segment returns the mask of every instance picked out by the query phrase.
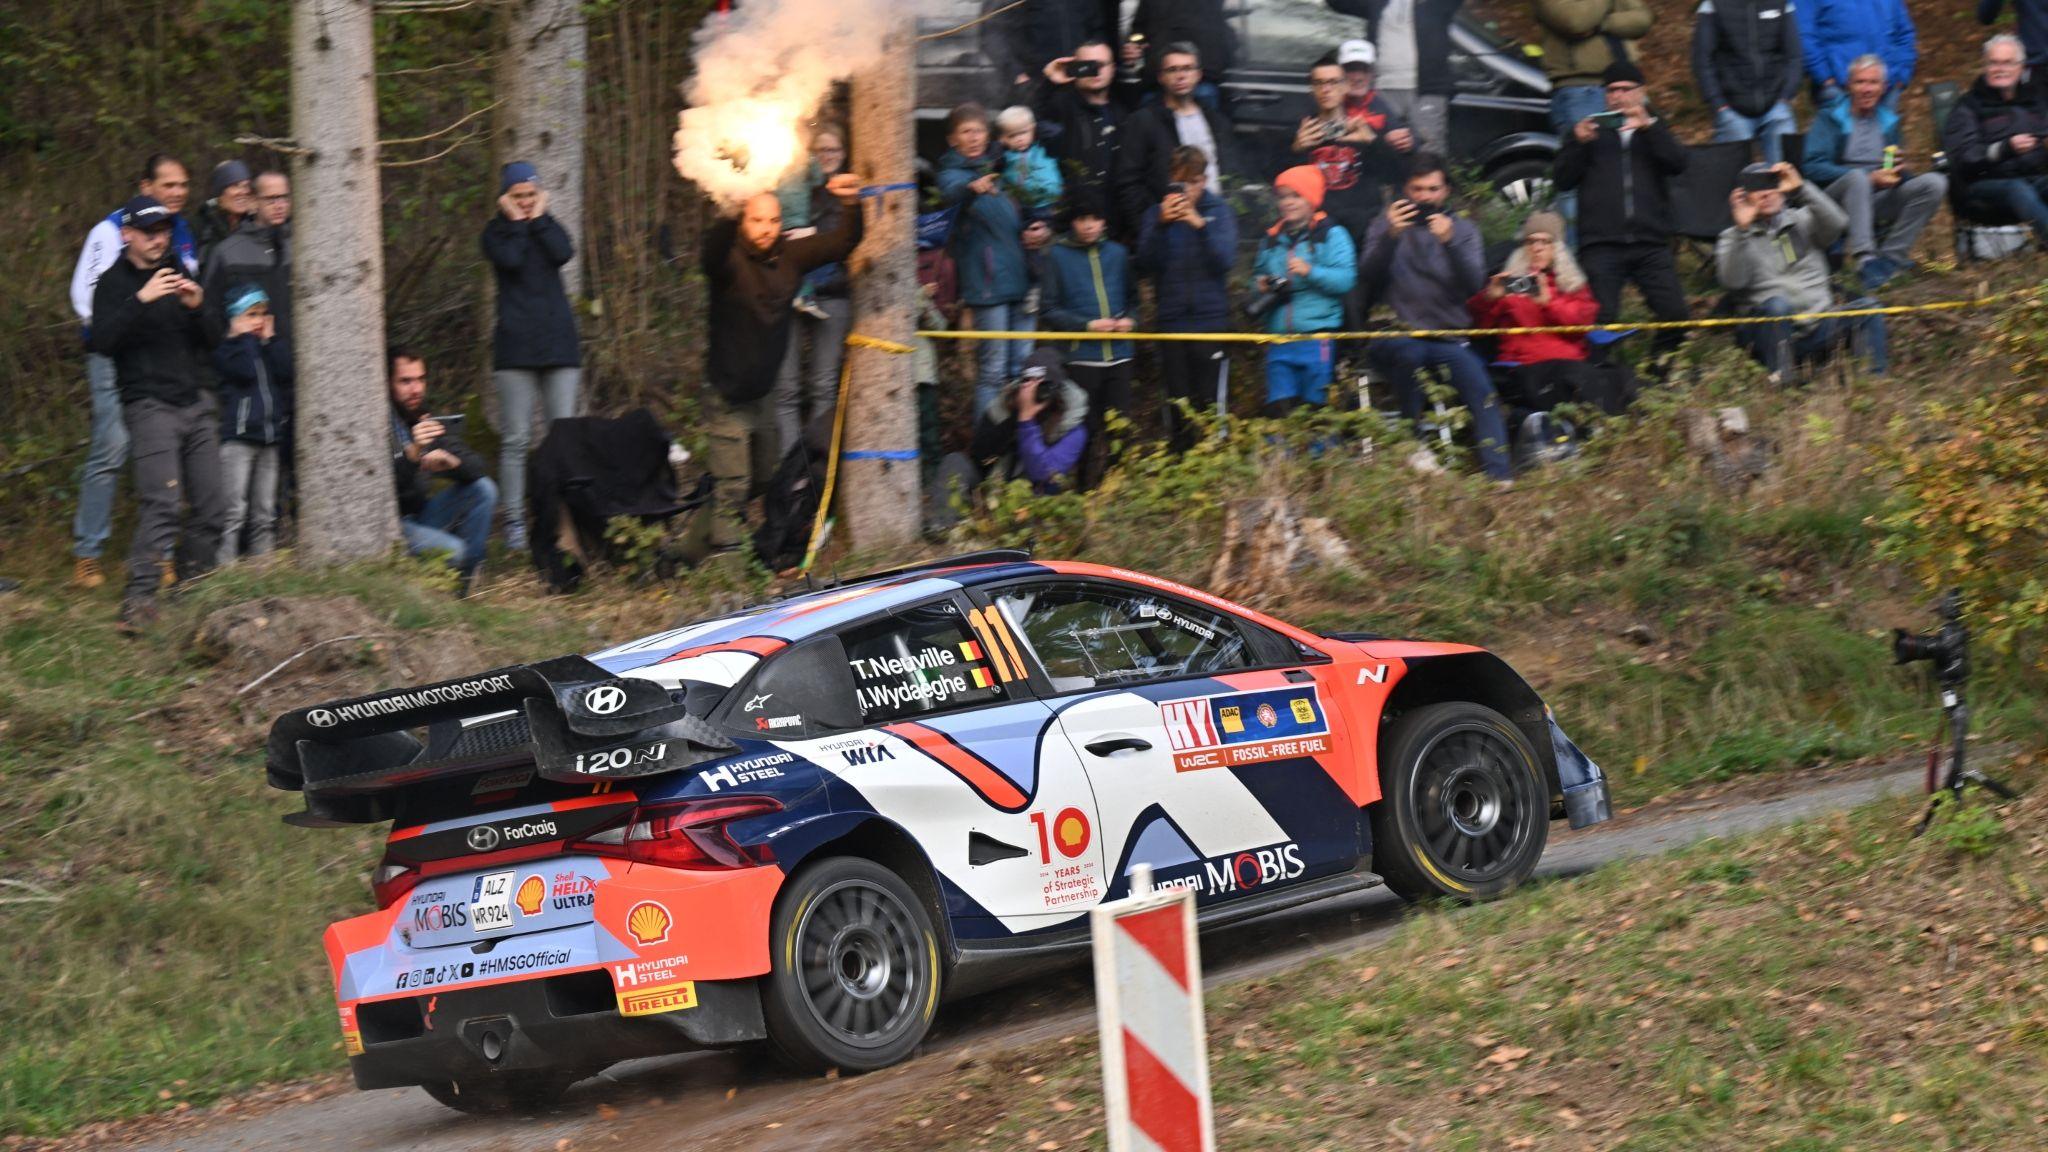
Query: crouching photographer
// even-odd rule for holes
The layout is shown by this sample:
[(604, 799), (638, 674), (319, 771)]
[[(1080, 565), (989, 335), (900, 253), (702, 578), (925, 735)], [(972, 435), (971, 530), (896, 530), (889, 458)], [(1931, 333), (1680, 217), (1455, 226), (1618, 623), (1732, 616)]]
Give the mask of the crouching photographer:
[[(1564, 221), (1557, 213), (1533, 212), (1520, 228), (1520, 242), (1503, 267), (1468, 303), (1474, 327), (1512, 329), (1590, 325), (1600, 309), (1585, 276), (1564, 239)], [(1591, 404), (1610, 415), (1622, 412), (1637, 390), (1632, 372), (1621, 363), (1598, 365), (1589, 362), (1590, 342), (1587, 333), (1507, 333), (1499, 337), (1496, 362), (1508, 367), (1501, 398), (1511, 406), (1532, 413), (1547, 412), (1564, 401)]]
[[(1255, 261), (1255, 295), (1246, 312), (1270, 334), (1292, 334), (1342, 330), (1345, 297), (1357, 283), (1356, 250), (1348, 232), (1321, 212), (1326, 186), (1321, 172), (1313, 166), (1300, 166), (1283, 171), (1274, 181), (1281, 219), (1269, 230)], [(1267, 415), (1283, 416), (1300, 404), (1323, 405), (1334, 370), (1334, 347), (1329, 339), (1273, 345), (1267, 350)]]

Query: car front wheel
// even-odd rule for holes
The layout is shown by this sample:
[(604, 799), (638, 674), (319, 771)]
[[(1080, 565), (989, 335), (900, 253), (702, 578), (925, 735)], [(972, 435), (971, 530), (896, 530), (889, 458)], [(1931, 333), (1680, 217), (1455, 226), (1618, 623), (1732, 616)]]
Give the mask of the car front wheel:
[(1547, 840), (1549, 809), (1543, 772), (1526, 737), (1504, 715), (1473, 702), (1428, 705), (1398, 717), (1391, 725), (1382, 746), (1382, 799), (1371, 808), (1374, 869), (1394, 892), (1410, 900), (1444, 896), (1470, 902), (1503, 895), (1531, 875)]
[(791, 882), (777, 906), (772, 926), (773, 960), (764, 1007), (771, 1043), (786, 1059), (800, 1067), (858, 1072), (882, 1068), (907, 1058), (926, 1035), (937, 1009), (940, 975), (937, 935), (923, 905), (902, 878), (870, 860), (835, 856), (803, 867)]

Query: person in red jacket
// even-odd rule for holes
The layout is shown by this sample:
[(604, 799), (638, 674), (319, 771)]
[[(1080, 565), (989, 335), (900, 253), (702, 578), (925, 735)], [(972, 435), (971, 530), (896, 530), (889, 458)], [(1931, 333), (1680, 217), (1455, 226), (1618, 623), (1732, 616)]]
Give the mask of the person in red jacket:
[[(1565, 225), (1559, 214), (1539, 210), (1525, 220), (1519, 234), (1521, 243), (1498, 273), (1467, 303), (1476, 327), (1512, 329), (1593, 324), (1600, 309), (1574, 256), (1564, 243)], [(1589, 339), (1584, 333), (1506, 333), (1499, 337), (1495, 363), (1510, 367), (1502, 398), (1515, 408), (1543, 412), (1566, 400), (1594, 403), (1610, 414), (1620, 412), (1636, 389), (1624, 366), (1589, 364)]]

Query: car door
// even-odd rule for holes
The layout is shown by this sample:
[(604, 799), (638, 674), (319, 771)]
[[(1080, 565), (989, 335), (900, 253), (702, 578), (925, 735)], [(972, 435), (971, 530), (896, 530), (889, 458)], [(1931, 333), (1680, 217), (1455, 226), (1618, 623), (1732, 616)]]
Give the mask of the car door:
[(1157, 885), (1192, 887), (1202, 903), (1211, 904), (1350, 869), (1361, 855), (1361, 813), (1332, 770), (1351, 750), (1341, 717), (1297, 648), (1247, 619), (1154, 590), (1106, 579), (1028, 579), (985, 589), (992, 618), (1016, 638), (1058, 717), (1060, 729), (1086, 768), (1100, 812), (1098, 838), (1110, 870), (1110, 896), (1128, 891), (1128, 873), (1135, 864), (1150, 864)]
[(1016, 664), (987, 641), (969, 621), (967, 602), (954, 594), (851, 626), (839, 632), (863, 727), (859, 734), (818, 743), (823, 760), (873, 810), (910, 831), (947, 884), (948, 911), (963, 938), (996, 937), (1057, 926), (1080, 917), (1102, 897), (1104, 869), (1095, 831), (1099, 818), (1086, 773), (1070, 744), (1058, 733), (1050, 707), (1035, 697)]

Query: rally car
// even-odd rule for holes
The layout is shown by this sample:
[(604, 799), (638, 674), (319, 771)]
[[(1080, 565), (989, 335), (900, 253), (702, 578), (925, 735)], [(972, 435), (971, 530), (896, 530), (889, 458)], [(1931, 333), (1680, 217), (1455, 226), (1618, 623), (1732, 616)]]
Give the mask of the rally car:
[(1070, 959), (1087, 945), (1089, 909), (1127, 894), (1133, 868), (1149, 865), (1154, 885), (1192, 888), (1205, 928), (1382, 882), (1404, 897), (1494, 898), (1530, 875), (1554, 818), (1583, 827), (1611, 814), (1604, 775), (1563, 733), (1538, 695), (1497, 656), (1467, 645), (1309, 632), (1191, 588), (1130, 570), (980, 552), (799, 595), (607, 649), (296, 710), (275, 722), (266, 753), (270, 783), (304, 795), (288, 822), (313, 827), (392, 822), (369, 913), (332, 924), (325, 933), (345, 1047), (360, 1088), (414, 1085), (466, 1112), (539, 1106), (601, 1067), (632, 1057), (764, 1041), (802, 1067), (868, 1071), (909, 1057), (929, 1029), (942, 998)]

